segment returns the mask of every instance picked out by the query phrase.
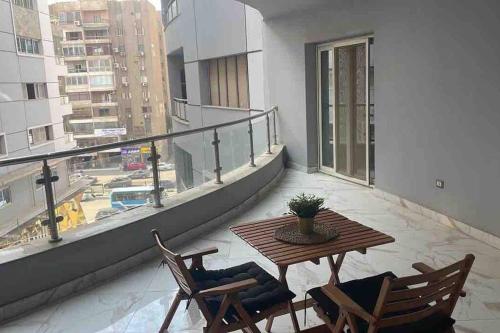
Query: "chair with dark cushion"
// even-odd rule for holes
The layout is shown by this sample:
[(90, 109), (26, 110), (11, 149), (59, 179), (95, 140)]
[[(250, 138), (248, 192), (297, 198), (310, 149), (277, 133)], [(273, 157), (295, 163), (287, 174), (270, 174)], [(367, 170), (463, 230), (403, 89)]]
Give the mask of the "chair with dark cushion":
[(335, 285), (328, 285), (307, 291), (315, 301), (314, 309), (325, 322), (332, 332), (338, 333), (343, 332), (346, 325), (351, 333), (447, 333), (454, 332), (453, 326), (455, 322), (451, 316), (459, 296), (466, 297), (462, 289), (475, 257), (469, 253), (463, 260), (436, 271), (423, 263), (417, 263), (412, 266), (423, 274), (400, 278), (391, 272)]
[[(244, 330), (248, 332), (260, 332), (255, 324), (273, 314), (287, 309), (295, 295), (272, 276), (254, 262), (249, 262), (229, 268), (217, 270), (207, 270), (203, 267), (202, 256), (209, 254), (216, 253), (217, 249), (213, 248), (189, 254), (181, 255), (173, 253), (166, 248), (158, 232), (154, 229), (152, 232), (156, 242), (163, 256), (163, 261), (170, 269), (180, 288), (168, 312), (159, 333), (166, 331), (181, 300), (195, 300), (207, 322), (204, 332), (218, 333), (223, 332), (231, 332), (237, 330)], [(190, 267), (186, 267), (185, 260), (192, 260)], [(295, 317), (295, 312), (291, 311), (290, 315)]]

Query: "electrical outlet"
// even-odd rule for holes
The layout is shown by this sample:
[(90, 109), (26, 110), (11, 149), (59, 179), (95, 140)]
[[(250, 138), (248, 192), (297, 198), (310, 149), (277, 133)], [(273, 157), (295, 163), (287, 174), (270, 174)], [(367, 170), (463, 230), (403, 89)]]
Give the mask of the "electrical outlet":
[(444, 180), (436, 179), (436, 180), (435, 184), (437, 188), (443, 189), (444, 187)]

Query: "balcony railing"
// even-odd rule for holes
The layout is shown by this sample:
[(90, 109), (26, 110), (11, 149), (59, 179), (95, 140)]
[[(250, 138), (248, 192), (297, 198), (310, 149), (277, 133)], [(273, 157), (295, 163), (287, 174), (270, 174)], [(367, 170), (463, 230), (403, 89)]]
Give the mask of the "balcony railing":
[(173, 108), (172, 115), (177, 118), (185, 121), (187, 120), (186, 111), (187, 99), (174, 98), (173, 101)]
[[(172, 187), (172, 180), (161, 179), (167, 173), (174, 173), (178, 190), (187, 189), (204, 182), (213, 180), (217, 184), (222, 184), (222, 175), (248, 163), (251, 167), (255, 167), (255, 154), (270, 153), (272, 144), (277, 144), (276, 120), (277, 114), (277, 106), (272, 109), (233, 121), (199, 128), (136, 139), (50, 153), (0, 160), (0, 168), (6, 168), (5, 171), (16, 170), (20, 165), (29, 163), (32, 169), (38, 169), (37, 165), (41, 165), (41, 175), (36, 178), (37, 189), (44, 187), (46, 215), (38, 215), (43, 221), (31, 224), (29, 228), (23, 228), (23, 221), (17, 221), (17, 229), (12, 229), (19, 233), (19, 237), (36, 234), (36, 230), (49, 230), (42, 234), (50, 236), (49, 242), (56, 242), (61, 240), (59, 233), (75, 227), (84, 222), (75, 221), (73, 217), (61, 216), (70, 209), (74, 210), (76, 216), (81, 206), (94, 198), (100, 198), (100, 205), (115, 201), (119, 203), (136, 200), (145, 193), (148, 198), (143, 204), (150, 202), (154, 208), (162, 207), (162, 189)], [(191, 164), (191, 158), (180, 160), (172, 172), (173, 166), (160, 161), (157, 149), (164, 149), (175, 140), (175, 146), (185, 144), (201, 148), (200, 155), (204, 162), (201, 170)], [(60, 179), (54, 172), (54, 166), (63, 161), (74, 172), (68, 176), (65, 171), (65, 181), (77, 177), (88, 180), (87, 189), (81, 190), (79, 196), (71, 199), (61, 207), (59, 194), (64, 190), (55, 183)], [(129, 177), (121, 171), (120, 176), (105, 184), (97, 182), (97, 175), (113, 166), (120, 165), (128, 170), (146, 169), (145, 161), (129, 160), (126, 156), (146, 157), (150, 164), (150, 171), (144, 170), (145, 178), (141, 178), (143, 174), (132, 174), (140, 179)], [(74, 133), (75, 139), (83, 134), (100, 138), (106, 136), (117, 137), (128, 134), (125, 128), (102, 128), (91, 132), (90, 127), (80, 126)], [(16, 228), (16, 224), (9, 221), (2, 221), (3, 229)], [(11, 232), (7, 238), (7, 245), (1, 244), (0, 248), (13, 244), (13, 237)], [(181, 177), (186, 168), (191, 168), (190, 179)], [(102, 160), (89, 158), (98, 154), (109, 156)], [(119, 199), (115, 198), (116, 193), (115, 189), (124, 192)], [(184, 154), (191, 155), (185, 151), (176, 151), (175, 156)], [(98, 211), (96, 215), (96, 221), (103, 218)], [(92, 208), (94, 215), (102, 206)], [(193, 180), (193, 173), (198, 179), (197, 184)], [(34, 237), (23, 237), (28, 241)], [(131, 188), (136, 192), (128, 194)], [(124, 166), (124, 156), (127, 158)], [(109, 215), (118, 213), (113, 211)]]

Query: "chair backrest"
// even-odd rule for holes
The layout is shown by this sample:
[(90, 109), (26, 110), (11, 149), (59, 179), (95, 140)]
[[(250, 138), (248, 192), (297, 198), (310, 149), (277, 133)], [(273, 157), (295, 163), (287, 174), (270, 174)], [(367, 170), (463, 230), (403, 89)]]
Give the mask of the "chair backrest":
[(439, 312), (451, 316), (475, 258), (472, 254), (467, 254), (464, 259), (441, 269), (417, 275), (393, 279), (387, 277), (384, 281), (373, 314), (377, 321), (373, 324), (378, 328), (401, 325), (422, 320)]
[(153, 236), (163, 256), (163, 262), (167, 264), (180, 288), (190, 297), (194, 292), (196, 287), (196, 284), (192, 277), (190, 272), (187, 267), (184, 261), (180, 255), (170, 251), (165, 247), (163, 242), (157, 230), (153, 229), (152, 232)]

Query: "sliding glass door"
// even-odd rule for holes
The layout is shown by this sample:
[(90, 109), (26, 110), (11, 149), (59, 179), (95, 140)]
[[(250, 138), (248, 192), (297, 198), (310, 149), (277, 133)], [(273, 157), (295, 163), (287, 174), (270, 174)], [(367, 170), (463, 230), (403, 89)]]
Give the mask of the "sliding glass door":
[(319, 78), (318, 82), (320, 99), (319, 97), (320, 141), (320, 170), (364, 184), (370, 184), (370, 145), (369, 141), (370, 133), (369, 119), (368, 114), (374, 110), (370, 106), (369, 85), (370, 67), (369, 54), (371, 42), (368, 38), (321, 45), (318, 49)]

